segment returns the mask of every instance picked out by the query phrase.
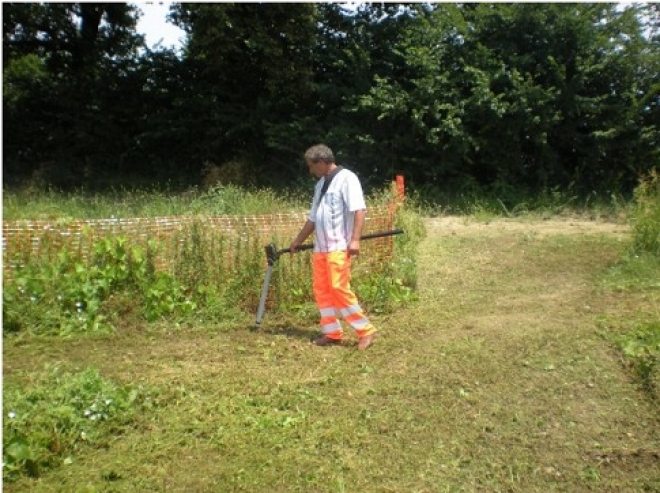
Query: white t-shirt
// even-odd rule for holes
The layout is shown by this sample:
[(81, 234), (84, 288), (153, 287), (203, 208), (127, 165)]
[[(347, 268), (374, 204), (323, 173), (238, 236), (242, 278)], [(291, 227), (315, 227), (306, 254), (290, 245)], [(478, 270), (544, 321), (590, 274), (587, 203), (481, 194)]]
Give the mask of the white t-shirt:
[(329, 252), (347, 250), (353, 233), (354, 221), (354, 212), (366, 209), (365, 201), (362, 188), (358, 177), (350, 170), (342, 169), (333, 178), (324, 196), (319, 203), (319, 199), (326, 177), (321, 178), (316, 185), (311, 209), (309, 215), (309, 220), (315, 223), (315, 233), (314, 252)]

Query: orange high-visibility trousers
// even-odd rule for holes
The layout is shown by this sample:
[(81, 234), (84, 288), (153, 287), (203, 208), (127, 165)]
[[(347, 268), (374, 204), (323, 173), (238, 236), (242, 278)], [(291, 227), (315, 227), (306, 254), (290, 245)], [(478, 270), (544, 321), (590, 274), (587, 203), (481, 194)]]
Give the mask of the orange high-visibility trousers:
[(341, 339), (343, 334), (342, 327), (337, 317), (338, 312), (351, 326), (359, 338), (372, 334), (376, 330), (362, 310), (357, 298), (350, 286), (351, 258), (346, 250), (326, 253), (314, 252), (313, 257), (313, 289), (316, 303), (320, 313), (320, 323), (323, 334), (330, 338)]

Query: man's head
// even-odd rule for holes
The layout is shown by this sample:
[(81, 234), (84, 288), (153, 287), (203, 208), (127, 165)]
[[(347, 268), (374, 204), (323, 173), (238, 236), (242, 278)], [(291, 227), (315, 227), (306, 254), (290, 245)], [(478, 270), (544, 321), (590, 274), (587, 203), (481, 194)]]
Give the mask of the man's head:
[(311, 147), (305, 152), (305, 160), (312, 174), (318, 178), (322, 177), (329, 173), (335, 166), (335, 159), (332, 150), (327, 146), (323, 144), (319, 144)]

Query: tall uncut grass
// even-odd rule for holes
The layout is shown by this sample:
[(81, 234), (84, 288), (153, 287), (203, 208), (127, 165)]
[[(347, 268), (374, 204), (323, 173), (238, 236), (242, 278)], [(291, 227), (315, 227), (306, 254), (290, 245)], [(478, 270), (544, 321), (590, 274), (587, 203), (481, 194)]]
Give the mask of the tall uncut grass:
[[(107, 332), (123, 324), (172, 317), (184, 322), (191, 319), (235, 323), (256, 310), (265, 269), (264, 238), (248, 226), (237, 226), (239, 231), (229, 232), (207, 227), (202, 216), (240, 215), (305, 212), (311, 194), (277, 193), (271, 190), (246, 190), (229, 185), (172, 196), (156, 191), (101, 195), (63, 194), (48, 191), (41, 195), (23, 192), (5, 194), (5, 219), (51, 219), (58, 221), (87, 218), (184, 215), (201, 217), (167, 238), (149, 238), (108, 237), (95, 240), (90, 254), (67, 250), (45, 238), (38, 254), (29, 253), (29, 248), (4, 261), (15, 266), (11, 278), (6, 278), (3, 296), (4, 332), (61, 335), (84, 332)], [(409, 231), (395, 240), (394, 259), (363, 264), (354, 284), (368, 308), (378, 312), (390, 311), (400, 304), (413, 300), (416, 281), (415, 247), (423, 235), (420, 218), (414, 212), (399, 210), (395, 224)], [(269, 315), (292, 313), (312, 321), (317, 317), (311, 297), (311, 265), (309, 252), (286, 256), (277, 263), (268, 300)], [(390, 190), (381, 190), (367, 198), (370, 206), (387, 204), (392, 198)], [(161, 252), (167, 252), (169, 267), (164, 271), (157, 268), (156, 259)], [(288, 245), (292, 237), (271, 238), (278, 245)]]
[(660, 257), (660, 173), (654, 171), (646, 177), (641, 180), (639, 185), (635, 191), (635, 202), (633, 210), (633, 231), (634, 235), (633, 250), (637, 253), (648, 253), (655, 256)]
[(634, 201), (631, 207), (631, 216), (632, 238), (630, 246), (621, 260), (609, 270), (606, 276), (606, 284), (609, 289), (636, 292), (655, 301), (653, 313), (640, 311), (625, 319), (611, 322), (617, 329), (615, 338), (619, 347), (639, 378), (643, 388), (656, 399), (660, 399), (660, 312), (660, 307), (656, 293), (660, 288), (660, 173), (653, 172), (642, 178), (634, 193)]
[(166, 189), (116, 189), (104, 192), (87, 192), (83, 189), (73, 192), (61, 192), (50, 189), (39, 189), (29, 188), (14, 190), (3, 191), (3, 220), (72, 219), (92, 219), (154, 217), (185, 215), (223, 215), (262, 214), (274, 211), (283, 212), (305, 209), (309, 204), (308, 196), (296, 190), (276, 191), (269, 189), (247, 189), (230, 184), (216, 186), (206, 190), (192, 188), (185, 191), (173, 191)]
[(434, 217), (444, 214), (470, 216), (480, 220), (488, 220), (500, 217), (538, 217), (542, 218), (578, 216), (594, 219), (618, 220), (626, 216), (630, 200), (618, 193), (606, 193), (594, 191), (587, 194), (578, 194), (570, 187), (566, 189), (552, 188), (533, 193), (502, 185), (485, 187), (475, 183), (466, 182), (454, 187), (447, 185), (440, 187), (431, 184), (418, 187), (411, 193), (409, 199), (423, 215)]

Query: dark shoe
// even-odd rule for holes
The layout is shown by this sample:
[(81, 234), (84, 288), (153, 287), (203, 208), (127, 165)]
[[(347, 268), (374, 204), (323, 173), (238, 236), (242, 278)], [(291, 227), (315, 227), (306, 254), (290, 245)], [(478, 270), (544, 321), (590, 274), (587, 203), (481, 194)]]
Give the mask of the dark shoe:
[(331, 338), (326, 335), (322, 335), (312, 341), (313, 344), (319, 346), (324, 346), (341, 344), (342, 340), (341, 339), (337, 339)]
[(359, 339), (357, 346), (358, 350), (365, 350), (373, 344), (374, 340), (380, 335), (376, 332), (375, 332), (371, 334), (363, 337)]

